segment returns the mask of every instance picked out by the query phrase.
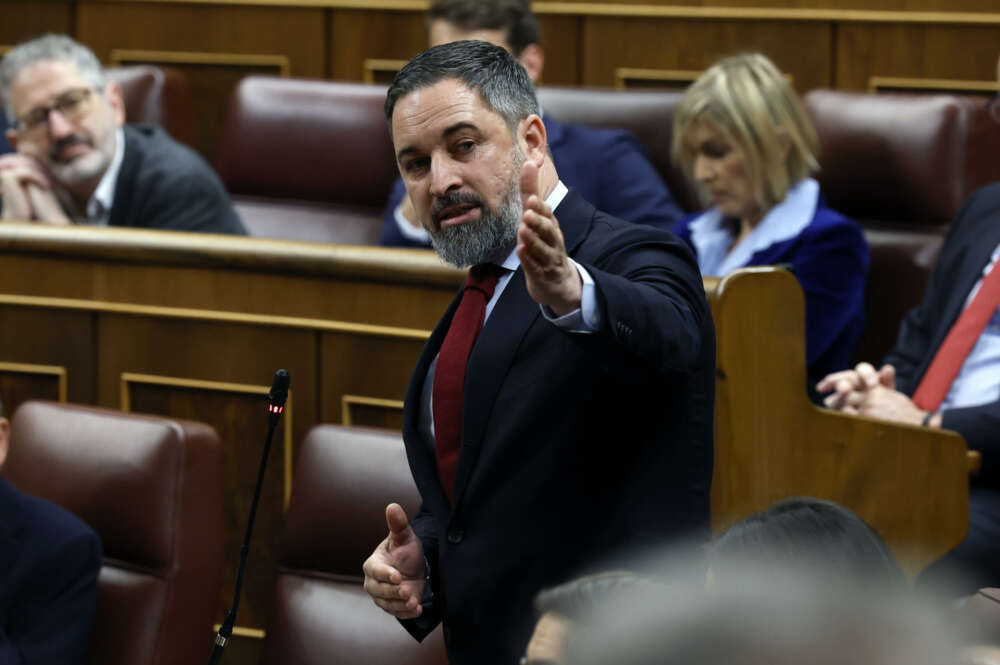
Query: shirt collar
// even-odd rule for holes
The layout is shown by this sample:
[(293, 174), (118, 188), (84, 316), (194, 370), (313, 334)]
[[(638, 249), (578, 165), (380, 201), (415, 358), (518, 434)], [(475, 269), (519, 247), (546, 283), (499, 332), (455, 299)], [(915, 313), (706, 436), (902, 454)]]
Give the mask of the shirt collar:
[(88, 202), (86, 210), (87, 222), (96, 223), (102, 225), (107, 225), (109, 219), (117, 182), (124, 156), (125, 144), (124, 131), (120, 126), (116, 131), (115, 138), (116, 144), (114, 156), (93, 194)]
[(760, 222), (744, 240), (730, 250), (732, 235), (726, 227), (721, 212), (715, 207), (699, 216), (690, 224), (691, 240), (697, 251), (699, 267), (703, 274), (721, 276), (748, 264), (754, 254), (775, 244), (797, 237), (808, 225), (814, 216), (818, 205), (820, 190), (818, 182), (812, 178), (806, 178), (789, 189), (785, 199), (771, 208)]

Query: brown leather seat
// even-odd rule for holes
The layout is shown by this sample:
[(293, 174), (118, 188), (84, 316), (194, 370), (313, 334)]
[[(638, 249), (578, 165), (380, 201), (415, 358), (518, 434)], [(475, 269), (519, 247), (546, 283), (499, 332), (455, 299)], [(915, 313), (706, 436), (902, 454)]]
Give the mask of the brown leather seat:
[(803, 98), (820, 137), (821, 186), (830, 206), (862, 224), (872, 252), (866, 297), (866, 326), (854, 358), (878, 363), (893, 344), (904, 313), (921, 301), (927, 278), (936, 261), (946, 227), (972, 190), (1000, 178), (1000, 166), (995, 157), (1000, 147), (1000, 130), (986, 112), (984, 99), (946, 95), (867, 94), (815, 89)]
[(122, 89), (126, 110), (126, 122), (154, 124), (164, 128), (174, 139), (193, 146), (195, 137), (193, 110), (189, 87), (185, 75), (179, 70), (148, 65), (105, 68), (105, 73), (109, 81), (117, 83)]
[(412, 519), (419, 505), (419, 497), (411, 476), (400, 434), (380, 430), (324, 425), (314, 427), (303, 442), (295, 468), (293, 492), (285, 518), (273, 615), (267, 630), (262, 665), (293, 663), (300, 665), (325, 665), (329, 663), (423, 665), (444, 665), (446, 661), (440, 628), (419, 644), (394, 619), (375, 606), (362, 588), (361, 565), (380, 541), (386, 537), (385, 506), (392, 501), (400, 503)]
[(539, 87), (537, 94), (541, 107), (562, 122), (598, 127), (626, 129), (636, 135), (646, 149), (646, 156), (657, 170), (682, 208), (689, 211), (700, 209), (695, 191), (680, 168), (674, 165), (670, 156), (674, 110), (683, 93), (677, 91), (655, 90), (628, 90), (546, 87)]
[(383, 110), (386, 90), (384, 86), (266, 77), (247, 77), (233, 92), (217, 155), (217, 169), (251, 235), (352, 244), (375, 244), (381, 227), (381, 214), (397, 172), (390, 137)]
[(43, 497), (72, 511), (94, 529), (102, 540), (105, 559), (98, 582), (98, 600), (88, 662), (103, 665), (185, 665), (206, 660), (211, 651), (212, 627), (219, 607), (222, 567), (221, 449), (216, 432), (204, 424), (47, 402), (25, 402), (14, 415), (9, 455), (3, 471), (5, 478), (24, 492)]

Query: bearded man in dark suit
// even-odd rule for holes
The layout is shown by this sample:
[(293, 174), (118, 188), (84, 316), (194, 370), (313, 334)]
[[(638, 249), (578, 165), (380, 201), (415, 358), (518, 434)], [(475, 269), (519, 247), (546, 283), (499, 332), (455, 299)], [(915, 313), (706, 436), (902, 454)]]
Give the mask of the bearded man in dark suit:
[(683, 538), (708, 536), (714, 385), (714, 330), (697, 265), (687, 247), (672, 234), (618, 220), (600, 212), (561, 182), (547, 150), (546, 135), (531, 82), (522, 66), (505, 49), (480, 41), (462, 41), (435, 47), (416, 57), (399, 74), (388, 92), (386, 106), (398, 163), (408, 195), (437, 252), (449, 263), (472, 267), (467, 283), (434, 331), (418, 361), (406, 395), (403, 441), (423, 505), (411, 523), (397, 504), (387, 506), (389, 534), (364, 564), (366, 591), (420, 640), (441, 621), (452, 664), (511, 664), (522, 654), (533, 626), (531, 600), (539, 590), (598, 567), (610, 557)]

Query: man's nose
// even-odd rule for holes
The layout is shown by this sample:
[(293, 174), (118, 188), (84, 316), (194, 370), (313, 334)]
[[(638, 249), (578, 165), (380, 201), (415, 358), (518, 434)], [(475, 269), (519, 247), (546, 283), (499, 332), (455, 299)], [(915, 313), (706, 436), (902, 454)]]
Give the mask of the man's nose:
[(439, 158), (432, 160), (430, 172), (430, 193), (437, 197), (442, 196), (451, 190), (461, 187), (462, 181), (457, 168), (452, 160)]
[(49, 111), (48, 116), (48, 131), (51, 138), (58, 139), (73, 133), (74, 129), (72, 125), (60, 111), (54, 109)]

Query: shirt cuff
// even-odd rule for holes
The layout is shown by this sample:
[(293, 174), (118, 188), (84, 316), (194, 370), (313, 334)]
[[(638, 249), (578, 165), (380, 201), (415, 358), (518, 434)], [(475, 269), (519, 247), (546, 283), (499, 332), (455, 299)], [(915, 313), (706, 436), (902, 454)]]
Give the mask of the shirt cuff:
[(548, 306), (540, 305), (543, 316), (549, 321), (558, 327), (569, 332), (580, 333), (592, 333), (600, 331), (603, 324), (601, 317), (596, 287), (593, 278), (583, 266), (570, 259), (582, 279), (581, 307), (563, 316), (558, 316)]
[(395, 208), (393, 214), (395, 221), (400, 232), (403, 236), (409, 240), (418, 242), (429, 243), (429, 236), (424, 228), (420, 227), (414, 227), (405, 217), (402, 212), (403, 204), (401, 201)]

